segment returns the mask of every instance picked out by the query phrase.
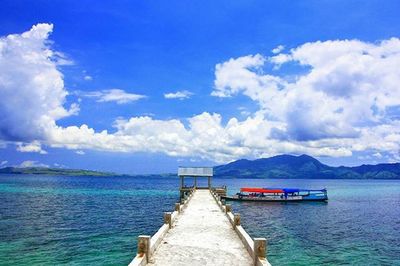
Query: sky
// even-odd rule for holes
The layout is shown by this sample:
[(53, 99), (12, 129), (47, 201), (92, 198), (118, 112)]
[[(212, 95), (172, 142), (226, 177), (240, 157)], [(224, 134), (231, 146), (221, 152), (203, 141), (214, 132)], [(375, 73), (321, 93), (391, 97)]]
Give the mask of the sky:
[(308, 154), (329, 165), (354, 165), (398, 162), (400, 158), (400, 34), (400, 1), (320, 1), (29, 1), (3, 1), (0, 10), (0, 166), (41, 166), (89, 169), (131, 174), (175, 172), (178, 166), (211, 166), (227, 163), (240, 158), (254, 159), (283, 154)]

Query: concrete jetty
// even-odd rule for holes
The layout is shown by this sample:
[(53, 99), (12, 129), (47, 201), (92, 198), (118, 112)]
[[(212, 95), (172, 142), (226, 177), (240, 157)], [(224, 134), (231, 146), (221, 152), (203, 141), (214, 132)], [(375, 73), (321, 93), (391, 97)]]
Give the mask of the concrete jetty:
[(231, 225), (208, 190), (196, 190), (187, 208), (177, 220), (172, 228), (165, 236), (161, 244), (150, 259), (149, 265), (252, 265), (252, 259), (238, 236), (234, 231)]
[(270, 265), (266, 258), (266, 239), (262, 238), (252, 239), (243, 228), (240, 223), (240, 215), (232, 213), (232, 207), (221, 201), (219, 193), (223, 193), (222, 189), (211, 188), (209, 177), (208, 182), (209, 187), (200, 189), (196, 187), (189, 188), (185, 187), (184, 193), (181, 192), (181, 202), (175, 204), (175, 211), (164, 213), (164, 224), (153, 237), (144, 235), (138, 237), (138, 245), (137, 254), (129, 266), (147, 265), (189, 265), (194, 266), (199, 265)]

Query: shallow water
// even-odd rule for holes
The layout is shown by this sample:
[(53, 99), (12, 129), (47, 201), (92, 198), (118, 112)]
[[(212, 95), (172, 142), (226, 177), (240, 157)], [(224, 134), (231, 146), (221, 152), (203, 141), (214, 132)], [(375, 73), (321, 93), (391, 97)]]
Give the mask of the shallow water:
[[(0, 265), (49, 265), (62, 264), (85, 265), (127, 265), (135, 255), (136, 239), (139, 234), (154, 234), (162, 223), (162, 215), (164, 211), (171, 211), (179, 196), (177, 188), (179, 184), (178, 178), (148, 177), (114, 177), (110, 178), (94, 177), (66, 177), (46, 176), (0, 175)], [(234, 194), (241, 186), (322, 188), (326, 187), (330, 199), (328, 203), (232, 203), (234, 212), (241, 212), (243, 225), (252, 237), (266, 237), (268, 241), (268, 259), (274, 265), (400, 265), (400, 181), (348, 180), (275, 180), (213, 179), (215, 185), (228, 185), (229, 193)]]

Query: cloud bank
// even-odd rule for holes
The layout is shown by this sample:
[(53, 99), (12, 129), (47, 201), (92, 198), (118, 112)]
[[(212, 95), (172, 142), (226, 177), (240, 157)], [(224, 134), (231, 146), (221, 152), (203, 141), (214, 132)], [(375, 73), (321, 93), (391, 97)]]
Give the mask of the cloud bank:
[[(393, 116), (393, 109), (400, 107), (400, 40), (395, 38), (375, 43), (368, 43), (356, 40), (331, 41), (307, 43), (293, 49), (288, 53), (278, 53), (269, 58), (259, 54), (241, 57), (217, 65), (216, 70), (215, 89), (211, 94), (218, 97), (232, 97), (239, 94), (245, 95), (259, 104), (258, 114), (262, 115), (266, 121), (281, 122), (282, 126), (273, 130), (269, 137), (282, 141), (288, 140), (294, 143), (312, 144), (321, 147), (341, 147), (347, 152), (371, 149), (390, 151), (396, 154), (399, 149), (398, 141), (390, 141), (398, 138), (400, 129), (398, 117)], [(300, 73), (293, 76), (286, 76), (273, 73), (264, 73), (262, 68), (268, 64), (272, 65), (276, 72), (287, 65), (292, 68), (297, 67)]]
[[(0, 101), (0, 140), (14, 142), (20, 152), (44, 152), (41, 145), (71, 149), (79, 153), (83, 150), (95, 150), (121, 152), (161, 152), (173, 156), (198, 157), (218, 162), (225, 162), (242, 157), (261, 157), (284, 153), (305, 153), (316, 156), (349, 156), (355, 151), (369, 151), (373, 154), (389, 153), (398, 156), (400, 137), (400, 123), (394, 114), (400, 103), (400, 40), (395, 38), (375, 43), (369, 43), (356, 40), (332, 41), (307, 43), (283, 53), (283, 45), (269, 57), (258, 54), (234, 58), (216, 65), (213, 96), (223, 98), (243, 94), (258, 104), (258, 111), (241, 120), (234, 117), (224, 123), (221, 114), (206, 112), (190, 117), (185, 121), (176, 119), (160, 120), (146, 116), (115, 120), (115, 132), (96, 131), (88, 125), (62, 127), (57, 124), (58, 119), (79, 113), (79, 107), (77, 103), (65, 108), (65, 99), (67, 95), (59, 65), (69, 61), (58, 52), (53, 50), (48, 37), (54, 27), (49, 24), (38, 24), (26, 33), (9, 35), (0, 39), (0, 90), (2, 94)], [(121, 104), (139, 100), (145, 96), (114, 89), (94, 92), (89, 95), (99, 102), (114, 102)], [(169, 98), (190, 97), (187, 92), (176, 92), (164, 97)], [(296, 70), (294, 74), (286, 75), (285, 67)]]

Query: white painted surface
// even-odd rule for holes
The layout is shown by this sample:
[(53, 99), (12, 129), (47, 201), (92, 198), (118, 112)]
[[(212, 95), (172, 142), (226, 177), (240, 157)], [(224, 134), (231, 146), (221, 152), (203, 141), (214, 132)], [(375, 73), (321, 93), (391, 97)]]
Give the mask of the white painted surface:
[(178, 176), (191, 176), (196, 177), (194, 176), (212, 177), (213, 175), (213, 168), (211, 167), (179, 167), (178, 170)]

